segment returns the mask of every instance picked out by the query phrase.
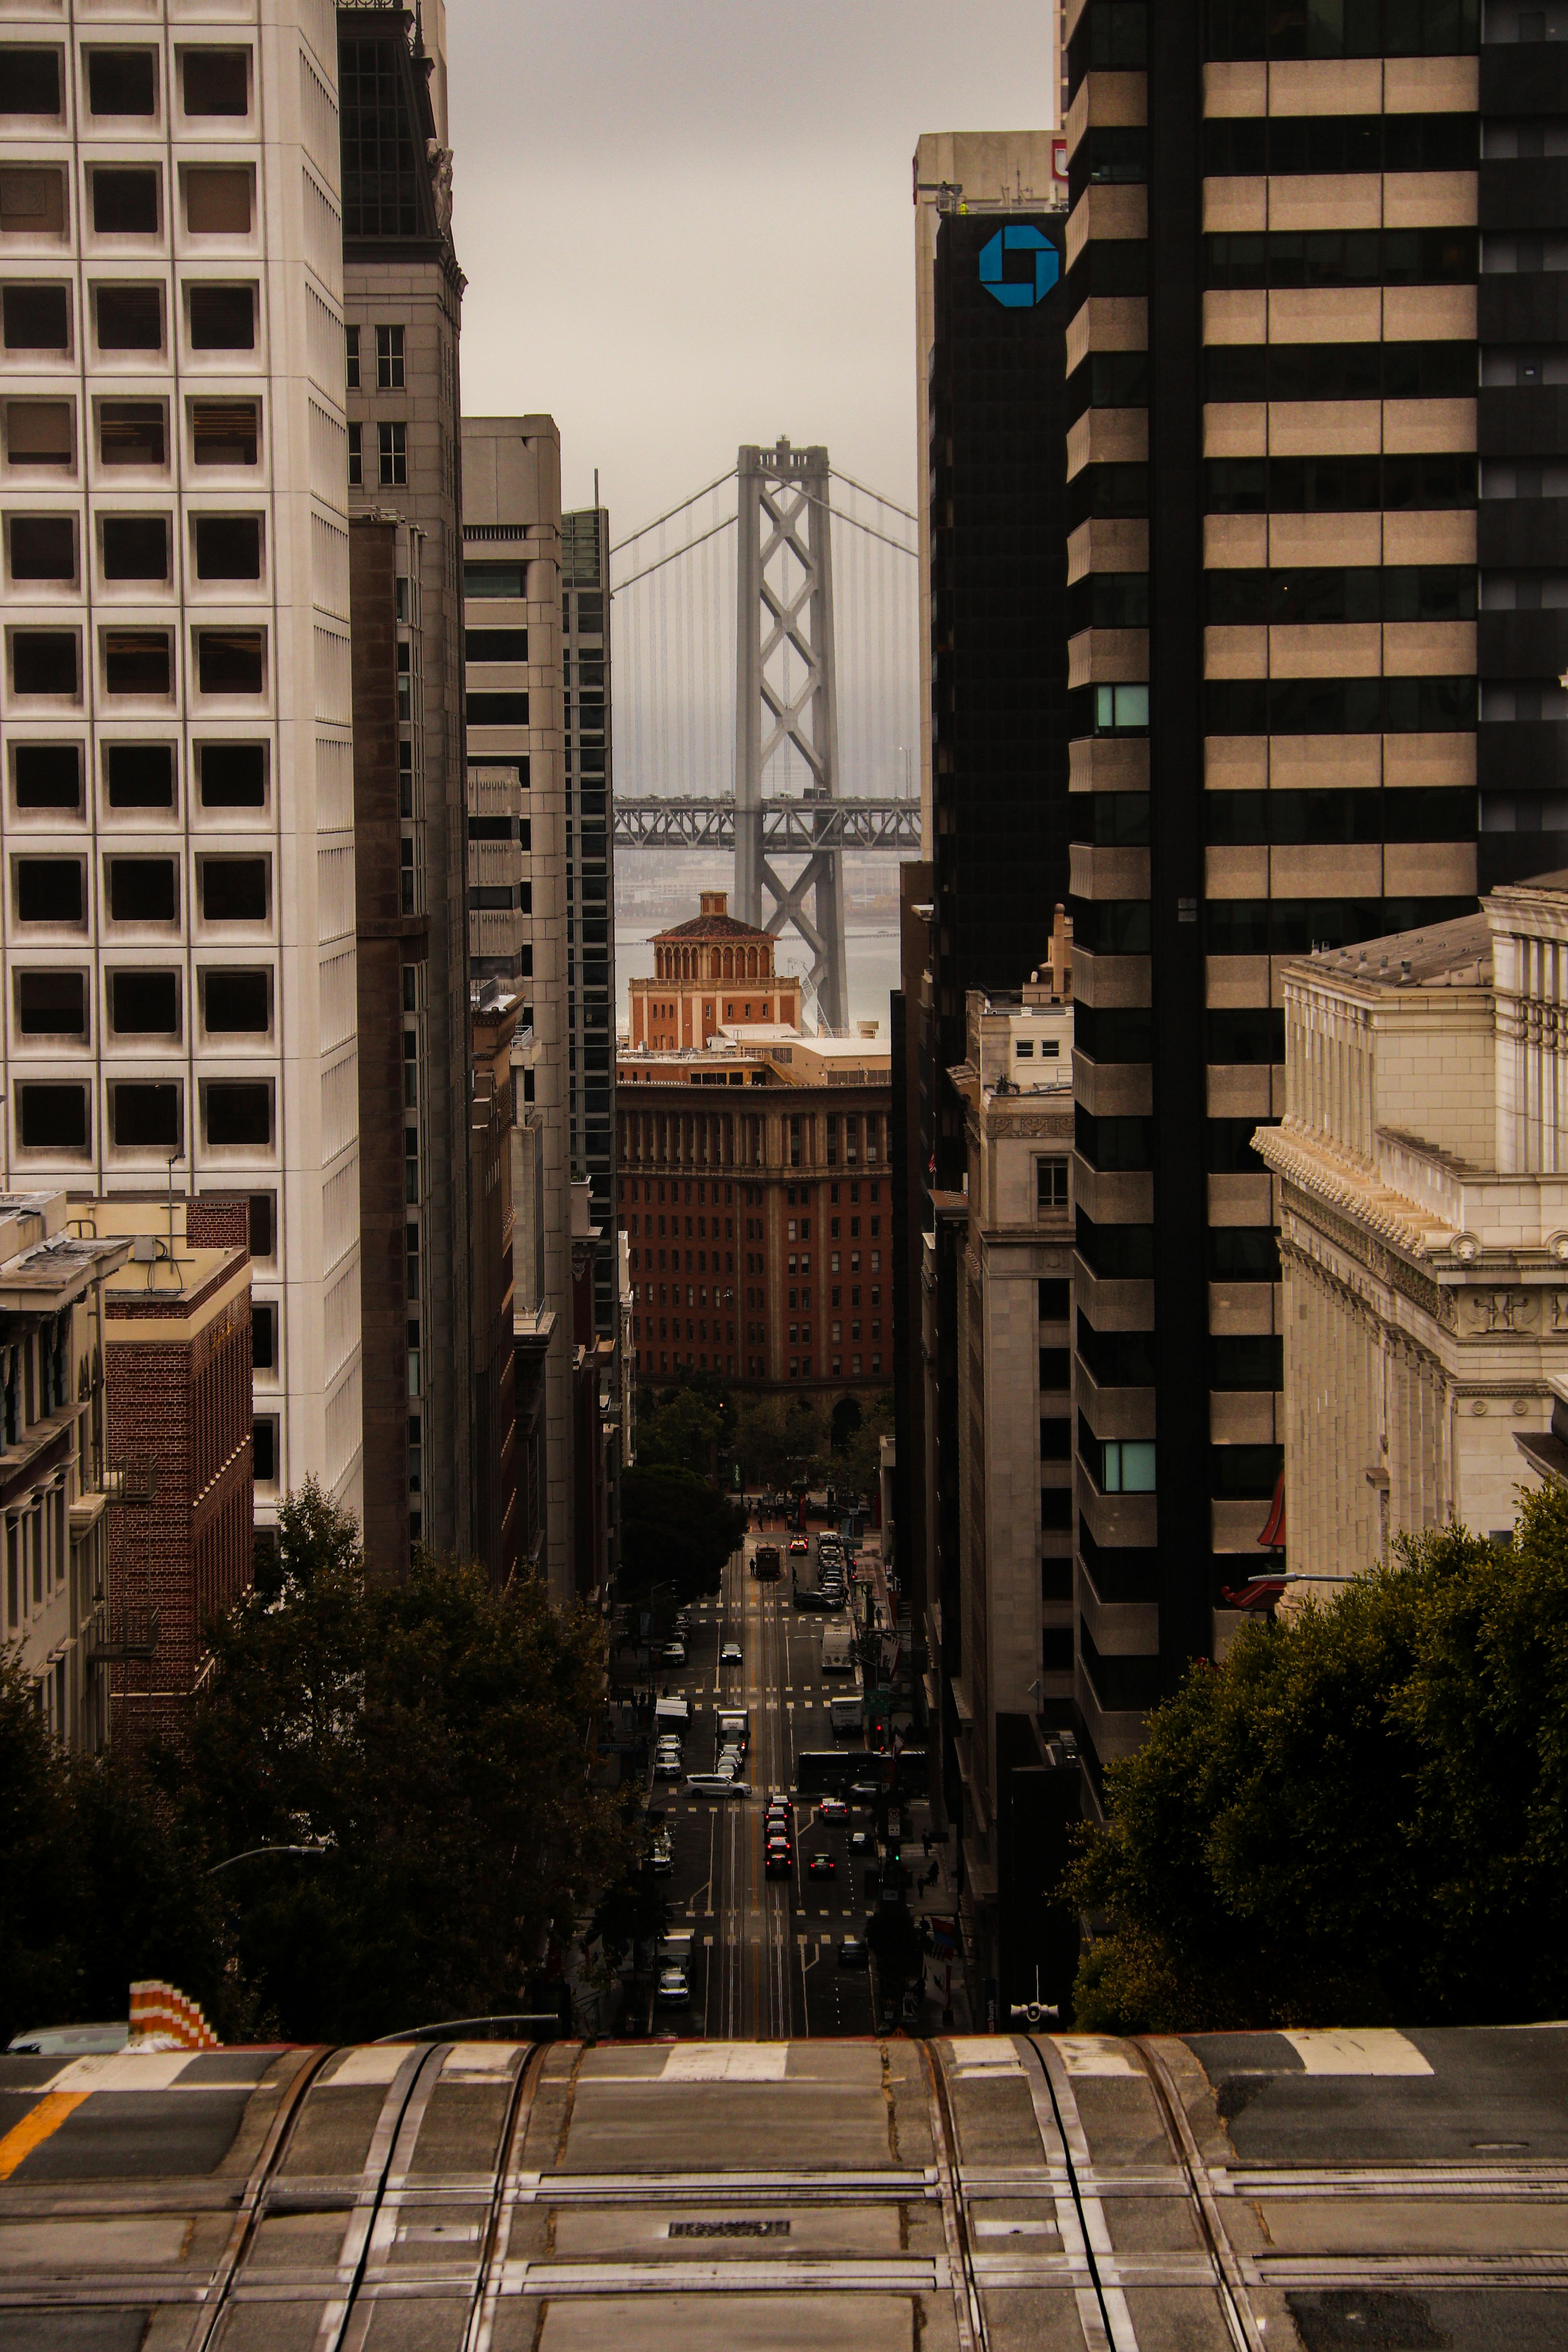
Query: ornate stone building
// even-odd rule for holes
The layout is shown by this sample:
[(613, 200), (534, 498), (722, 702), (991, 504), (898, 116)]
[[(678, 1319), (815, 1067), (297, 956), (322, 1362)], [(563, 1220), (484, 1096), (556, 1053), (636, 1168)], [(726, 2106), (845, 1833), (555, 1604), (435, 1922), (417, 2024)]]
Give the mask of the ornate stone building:
[(1510, 1527), (1518, 1489), (1568, 1467), (1568, 874), (1498, 888), (1479, 914), (1287, 966), (1284, 976), (1288, 1111), (1279, 1128), (1259, 1129), (1254, 1143), (1279, 1181), (1286, 1414), (1285, 1530), (1292, 1594), (1335, 1587), (1384, 1558), (1396, 1533), (1455, 1520), (1486, 1534)]
[(799, 1029), (802, 1014), (802, 984), (798, 976), (775, 972), (775, 939), (767, 932), (729, 915), (724, 890), (701, 891), (698, 917), (655, 935), (655, 976), (629, 981), (629, 1044), (658, 1051), (703, 1046), (721, 1026), (773, 1023)]

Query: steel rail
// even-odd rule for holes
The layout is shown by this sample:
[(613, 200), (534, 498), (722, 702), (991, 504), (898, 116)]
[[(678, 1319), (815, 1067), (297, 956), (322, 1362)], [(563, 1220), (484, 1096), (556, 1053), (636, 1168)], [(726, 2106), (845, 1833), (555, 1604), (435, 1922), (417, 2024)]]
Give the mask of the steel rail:
[(1145, 2067), (1166, 2132), (1184, 2171), (1194, 2221), (1212, 2263), (1222, 2307), (1236, 2352), (1266, 2352), (1265, 2336), (1251, 2305), (1240, 2263), (1226, 2231), (1202, 2156), (1176, 2084), (1162, 2053), (1152, 2037), (1132, 2037), (1131, 2046)]
[[(1138, 2352), (1136, 2333), (1123, 2291), (1116, 2282), (1103, 2274), (1101, 2264), (1111, 2261), (1113, 2250), (1098, 2190), (1092, 2179), (1092, 2156), (1061, 2053), (1049, 2036), (1025, 2036), (1042, 2069), (1065, 2157), (1070, 2194), (1096, 2304), (1102, 2345), (1111, 2352)], [(1080, 2297), (1080, 2316), (1088, 2338), (1091, 2315)]]
[(262, 2198), (288, 2150), (308, 2092), (336, 2045), (325, 2045), (307, 2054), (282, 2093), (278, 2108), (247, 2183), (235, 2222), (206, 2291), (206, 2307), (190, 2347), (190, 2352), (208, 2352), (231, 2295), (236, 2280), (250, 2251), (258, 2223)]
[[(324, 2305), (314, 2352), (342, 2352), (358, 2305), (388, 2189), (395, 2179), (401, 2188), (427, 2105), (451, 2044), (414, 2045), (410, 2053), (418, 2063), (404, 2060), (387, 2090), (360, 2173), (354, 2212), (344, 2235), (337, 2263), (337, 2291)], [(369, 2324), (368, 2304), (363, 2325), (355, 2334), (361, 2338)]]
[(930, 2041), (922, 2038), (917, 2044), (926, 2078), (943, 2229), (948, 2249), (960, 2352), (986, 2352), (987, 2339), (983, 2305), (975, 2274), (961, 2189), (957, 2137), (949, 2104), (946, 2083)]
[(515, 2159), (521, 2155), (548, 2044), (537, 2043), (524, 2055), (513, 2083), (506, 2121), (500, 2139), (489, 2207), (461, 2352), (489, 2352), (501, 2288), (500, 2242), (503, 2224), (515, 2200), (507, 2194), (522, 2174)]

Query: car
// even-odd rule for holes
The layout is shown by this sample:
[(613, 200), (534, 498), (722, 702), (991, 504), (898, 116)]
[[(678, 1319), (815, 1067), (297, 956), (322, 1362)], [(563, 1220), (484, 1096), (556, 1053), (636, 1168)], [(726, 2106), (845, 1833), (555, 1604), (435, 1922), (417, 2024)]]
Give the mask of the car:
[(866, 1829), (861, 1828), (851, 1831), (848, 1840), (848, 1848), (852, 1855), (876, 1853), (877, 1842), (874, 1832)]
[(765, 1818), (770, 1825), (776, 1822), (787, 1826), (792, 1819), (792, 1809), (785, 1801), (774, 1800), (770, 1801), (765, 1810)]
[(835, 1858), (829, 1853), (818, 1852), (812, 1855), (808, 1864), (808, 1876), (814, 1880), (836, 1877), (837, 1866)]
[(720, 1661), (721, 1664), (738, 1664), (742, 1663), (742, 1650), (738, 1641), (727, 1640), (721, 1645), (720, 1651)]
[(807, 1556), (809, 1549), (808, 1540), (803, 1536), (798, 1536), (790, 1541), (788, 1549), (790, 1556)]
[(736, 1777), (711, 1772), (689, 1774), (686, 1782), (687, 1792), (693, 1796), (716, 1796), (746, 1798), (751, 1795), (750, 1784)]
[(657, 2000), (659, 2006), (686, 2007), (689, 2002), (689, 1986), (686, 1969), (679, 1966), (666, 1966), (660, 1969), (657, 1990)]
[(651, 1867), (656, 1874), (666, 1874), (673, 1871), (673, 1850), (669, 1841), (664, 1840), (655, 1844), (651, 1850), (649, 1859)]
[(793, 1856), (788, 1851), (781, 1852), (770, 1850), (764, 1859), (764, 1874), (768, 1877), (788, 1877), (793, 1870)]
[(654, 1764), (654, 1778), (660, 1780), (679, 1780), (684, 1772), (684, 1762), (679, 1754), (672, 1757), (662, 1755), (656, 1757)]
[(837, 1948), (837, 1965), (848, 1969), (866, 1969), (868, 1964), (868, 1949), (866, 1938), (862, 1936), (851, 1934), (841, 1937)]
[(15, 2036), (6, 2046), (10, 2054), (42, 2054), (71, 2057), (123, 2052), (132, 2032), (128, 2021), (60, 2025), (26, 2030)]
[(819, 1817), (825, 1821), (839, 1821), (847, 1819), (849, 1807), (843, 1798), (836, 1796), (826, 1796), (820, 1800), (818, 1807)]
[(666, 1643), (660, 1654), (661, 1663), (667, 1665), (684, 1666), (687, 1663), (687, 1653), (684, 1642), (678, 1639)]

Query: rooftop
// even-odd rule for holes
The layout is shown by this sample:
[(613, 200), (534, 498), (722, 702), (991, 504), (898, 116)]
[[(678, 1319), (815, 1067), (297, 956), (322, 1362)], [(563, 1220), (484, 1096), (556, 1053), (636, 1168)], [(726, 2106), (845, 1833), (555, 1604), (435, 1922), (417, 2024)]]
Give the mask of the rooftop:
[(1319, 950), (1285, 966), (1289, 974), (1352, 982), (1380, 988), (1487, 986), (1493, 976), (1491, 931), (1486, 913), (1477, 912), (1447, 922), (1360, 942), (1340, 950)]
[(772, 935), (762, 929), (730, 915), (727, 910), (727, 892), (721, 890), (703, 890), (700, 895), (700, 912), (695, 918), (655, 934), (655, 943), (668, 941), (766, 941), (772, 944)]

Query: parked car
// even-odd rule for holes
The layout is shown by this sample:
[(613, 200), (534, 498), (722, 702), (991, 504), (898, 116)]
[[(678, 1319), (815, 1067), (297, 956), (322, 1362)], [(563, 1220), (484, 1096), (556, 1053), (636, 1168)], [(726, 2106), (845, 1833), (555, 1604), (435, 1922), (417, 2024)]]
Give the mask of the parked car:
[(840, 1938), (837, 1948), (837, 1963), (840, 1968), (865, 1969), (868, 1966), (868, 1948), (864, 1936), (850, 1934)]
[(684, 1772), (683, 1759), (679, 1752), (673, 1755), (660, 1754), (656, 1756), (654, 1763), (654, 1775), (657, 1780), (679, 1780)]
[(661, 1840), (653, 1846), (649, 1856), (651, 1867), (656, 1874), (668, 1874), (673, 1871), (673, 1847), (668, 1840)]
[(836, 1876), (837, 1866), (835, 1858), (829, 1853), (819, 1852), (811, 1856), (808, 1865), (808, 1875), (812, 1880), (829, 1879)]
[(687, 1650), (683, 1641), (676, 1639), (666, 1644), (660, 1653), (661, 1662), (665, 1665), (684, 1666), (687, 1663)]
[(731, 1639), (724, 1642), (720, 1648), (720, 1663), (724, 1664), (742, 1663), (742, 1653), (741, 1643), (737, 1641)]
[(849, 1833), (848, 1843), (849, 1852), (853, 1855), (876, 1853), (877, 1841), (873, 1832), (858, 1827)]
[(118, 2053), (124, 2049), (130, 2038), (130, 2022), (122, 2021), (69, 2024), (26, 2030), (16, 2035), (6, 2046), (11, 2054), (42, 2054), (71, 2057)]
[(667, 1966), (660, 1969), (657, 1990), (657, 2003), (662, 2007), (684, 2007), (689, 2004), (689, 1986), (686, 1969), (679, 1966)]

